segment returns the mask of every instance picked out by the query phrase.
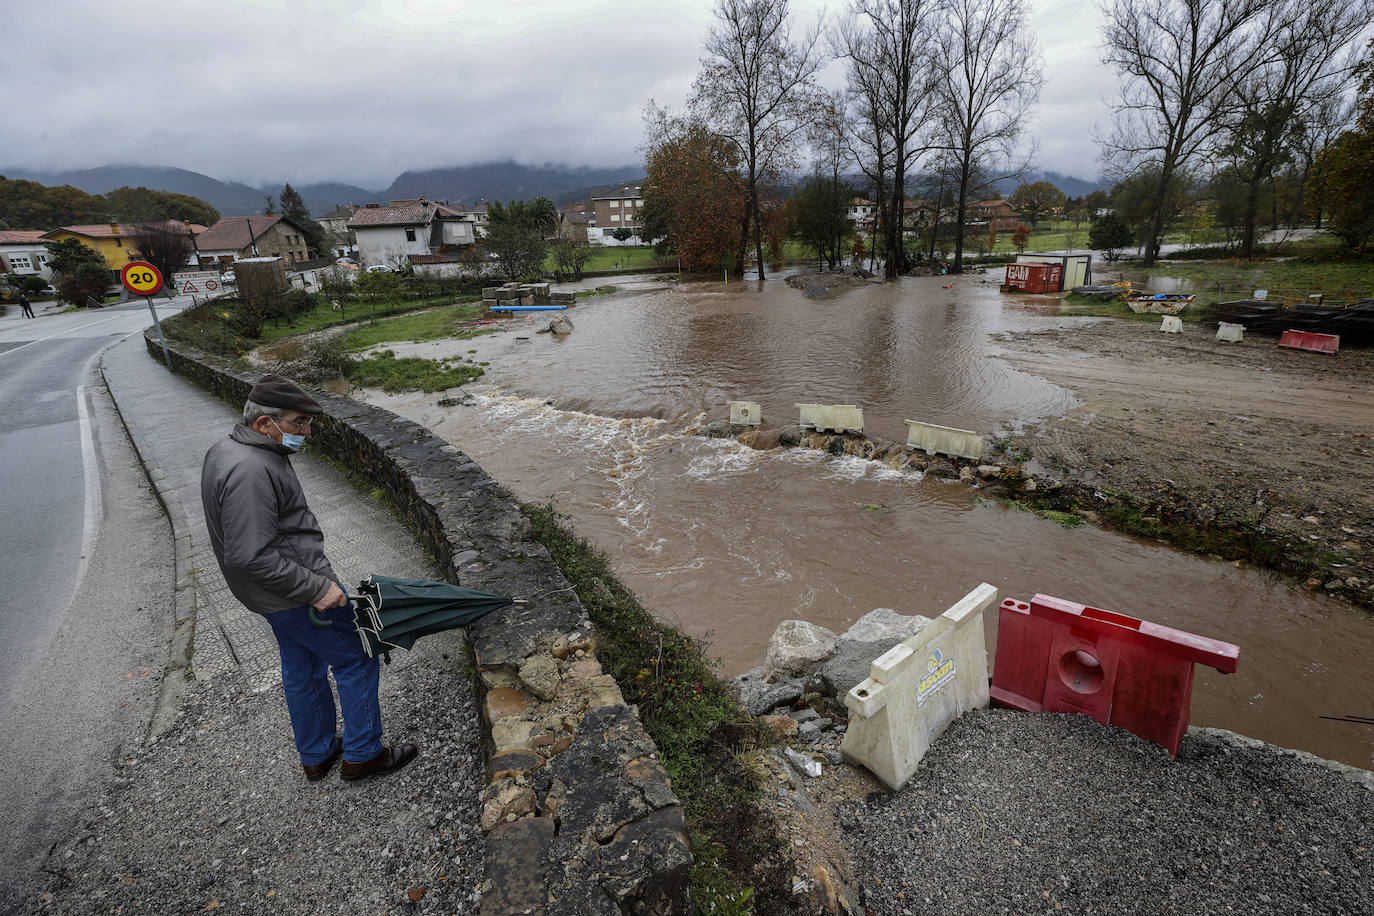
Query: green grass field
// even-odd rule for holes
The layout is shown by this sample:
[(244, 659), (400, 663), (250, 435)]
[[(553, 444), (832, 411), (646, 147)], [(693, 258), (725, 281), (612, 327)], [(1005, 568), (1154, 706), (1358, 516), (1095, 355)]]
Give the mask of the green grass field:
[(429, 340), (445, 338), (465, 339), (490, 332), (487, 328), (464, 326), (457, 323), (486, 316), (478, 301), (448, 305), (366, 323), (346, 332), (343, 337), (343, 344), (346, 350), (356, 352), (382, 343)]
[[(584, 272), (592, 272), (622, 270), (641, 270), (647, 268), (674, 266), (675, 260), (659, 262), (654, 258), (652, 246), (628, 246), (612, 247), (594, 246), (591, 258), (583, 268)], [(544, 267), (546, 273), (551, 274), (557, 270), (557, 263), (552, 253), (546, 259)]]
[[(264, 343), (337, 325), (372, 319), (383, 319), (388, 316), (419, 309), (449, 305), (457, 307), (467, 303), (476, 311), (480, 311), (475, 297), (458, 298), (451, 294), (428, 299), (398, 299), (369, 303), (352, 300), (337, 312), (324, 300), (310, 312), (295, 316), (289, 325), (285, 320), (271, 319), (264, 323), (259, 340)], [(399, 338), (386, 338), (391, 340), (416, 338), (403, 337)]]
[(362, 387), (379, 388), (389, 393), (418, 390), (427, 393), (458, 387), (484, 375), (481, 366), (469, 364), (466, 357), (451, 357), (440, 360), (411, 357), (397, 358), (391, 350), (384, 350), (379, 353), (355, 362), (352, 366), (349, 377), (351, 383)]

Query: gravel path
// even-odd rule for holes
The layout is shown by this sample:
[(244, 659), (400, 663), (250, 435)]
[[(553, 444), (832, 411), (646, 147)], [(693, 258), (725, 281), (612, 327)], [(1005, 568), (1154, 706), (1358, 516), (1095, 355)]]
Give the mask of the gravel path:
[[(461, 634), (431, 636), (383, 669), (381, 694), (386, 740), (420, 743), (422, 756), (396, 775), (344, 784), (335, 770), (319, 783), (305, 781), (295, 753), (280, 687), (261, 694), (250, 693), (236, 673), (188, 690), (171, 730), (118, 763), (113, 779), (67, 841), (55, 847), (46, 869), (55, 876), (26, 913), (183, 913), (224, 909), (249, 913), (476, 913), (483, 871), (477, 800), (483, 780), (479, 729)], [(408, 898), (423, 889), (417, 904)]]
[(1344, 775), (1273, 748), (1250, 747), (1220, 735), (1189, 733), (1175, 763), (1159, 748), (1118, 729), (1104, 729), (1086, 716), (982, 710), (961, 717), (939, 738), (901, 793), (876, 792), (849, 804), (839, 819), (850, 840), (851, 857), (870, 914), (1120, 913), (1374, 914), (1374, 792)]

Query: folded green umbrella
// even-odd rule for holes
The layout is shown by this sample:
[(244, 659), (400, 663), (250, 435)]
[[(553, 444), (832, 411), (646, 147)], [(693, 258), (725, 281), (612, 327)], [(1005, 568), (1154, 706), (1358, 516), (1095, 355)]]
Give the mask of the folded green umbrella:
[(374, 574), (361, 582), (354, 600), (354, 623), (368, 656), (387, 655), (392, 648), (409, 649), (422, 636), (464, 626), (498, 609), (521, 602), (509, 597), (430, 580), (388, 577)]

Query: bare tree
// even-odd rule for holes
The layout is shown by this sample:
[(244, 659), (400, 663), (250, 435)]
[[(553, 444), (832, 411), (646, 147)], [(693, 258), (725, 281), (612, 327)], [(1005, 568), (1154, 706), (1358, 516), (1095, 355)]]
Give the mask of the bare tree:
[(878, 213), (870, 224), (873, 235), (867, 247), (871, 269), (878, 250), (876, 235), (879, 228), (886, 226), (889, 203), (886, 189), (888, 184), (887, 165), (891, 157), (891, 145), (883, 99), (882, 83), (878, 68), (870, 66), (869, 37), (862, 29), (856, 15), (839, 23), (832, 39), (837, 57), (847, 57), (849, 61), (849, 86), (851, 110), (845, 138), (851, 160), (858, 166), (870, 183), (869, 191), (878, 207)]
[(1144, 233), (1144, 259), (1147, 266), (1155, 261), (1166, 222), (1166, 204), (1175, 179), (1188, 165), (1211, 154), (1236, 104), (1235, 88), (1242, 75), (1272, 55), (1267, 31), (1277, 23), (1266, 15), (1274, 0), (1110, 0), (1103, 10), (1103, 60), (1121, 75), (1120, 97), (1113, 103), (1116, 127), (1104, 141), (1105, 154), (1127, 173), (1146, 165), (1158, 171), (1154, 205)]
[(153, 264), (162, 274), (167, 284), (171, 284), (176, 271), (185, 269), (192, 247), (191, 230), (184, 224), (174, 220), (159, 222), (146, 222), (138, 224), (129, 234), (129, 239), (140, 258)]
[(929, 147), (919, 137), (938, 77), (938, 60), (932, 36), (935, 3), (931, 0), (852, 0), (848, 18), (840, 24), (833, 39), (838, 51), (848, 60), (850, 91), (859, 102), (855, 117), (862, 126), (861, 135), (873, 156), (865, 170), (876, 183), (880, 206), (879, 219), (882, 227), (886, 277), (891, 279), (905, 272), (907, 265), (904, 237), (907, 175)]
[(1236, 104), (1228, 130), (1226, 150), (1245, 189), (1241, 245), (1243, 258), (1253, 257), (1262, 185), (1272, 180), (1275, 168), (1296, 151), (1302, 125), (1313, 110), (1345, 96), (1352, 86), (1361, 36), (1373, 12), (1369, 0), (1287, 0), (1269, 11), (1275, 53), (1237, 79)]
[(693, 105), (703, 110), (717, 132), (729, 138), (737, 147), (747, 176), (754, 243), (760, 280), (765, 278), (759, 198), (760, 177), (782, 170), (809, 121), (814, 76), (820, 64), (815, 30), (794, 42), (790, 35), (789, 0), (718, 0), (714, 9), (717, 24), (709, 31), (704, 46), (705, 56), (693, 90)]
[[(1335, 97), (1325, 99), (1307, 110), (1305, 117), (1301, 118), (1295, 130), (1294, 147), (1298, 170), (1298, 190), (1295, 200), (1292, 220), (1295, 225), (1303, 218), (1307, 204), (1305, 197), (1308, 192), (1318, 154), (1334, 142), (1336, 138), (1353, 124), (1355, 111), (1354, 100), (1348, 97)], [(1314, 226), (1321, 229), (1323, 202), (1317, 188), (1315, 202)]]
[(954, 163), (954, 273), (961, 273), (967, 208), (974, 193), (981, 196), (986, 183), (1019, 174), (1029, 162), (1014, 163), (1016, 147), (1025, 130), (1029, 110), (1037, 102), (1043, 79), (1043, 63), (1026, 17), (1026, 0), (948, 0), (948, 13), (940, 44), (940, 107), (936, 122), (941, 126), (945, 145)]

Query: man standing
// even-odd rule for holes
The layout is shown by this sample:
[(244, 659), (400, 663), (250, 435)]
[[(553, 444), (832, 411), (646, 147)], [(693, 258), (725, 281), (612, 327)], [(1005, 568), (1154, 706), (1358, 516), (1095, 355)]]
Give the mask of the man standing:
[(30, 318), (35, 318), (31, 305), (25, 293), (21, 291), (18, 300), (23, 317)]
[[(269, 373), (251, 390), (240, 421), (226, 438), (208, 449), (202, 468), (201, 493), (210, 540), (224, 577), (235, 597), (249, 609), (265, 616), (279, 644), (283, 685), (295, 741), (307, 780), (323, 779), (342, 754), (341, 777), (347, 781), (392, 772), (408, 764), (418, 752), (414, 745), (384, 746), (378, 696), (379, 661), (365, 653), (353, 623), (351, 605), (323, 551), (323, 536), (288, 457), (300, 448), (322, 406), (292, 381)], [(344, 725), (342, 738), (336, 735), (335, 704), (327, 676), (332, 668)], [(332, 626), (310, 620), (314, 609)]]

